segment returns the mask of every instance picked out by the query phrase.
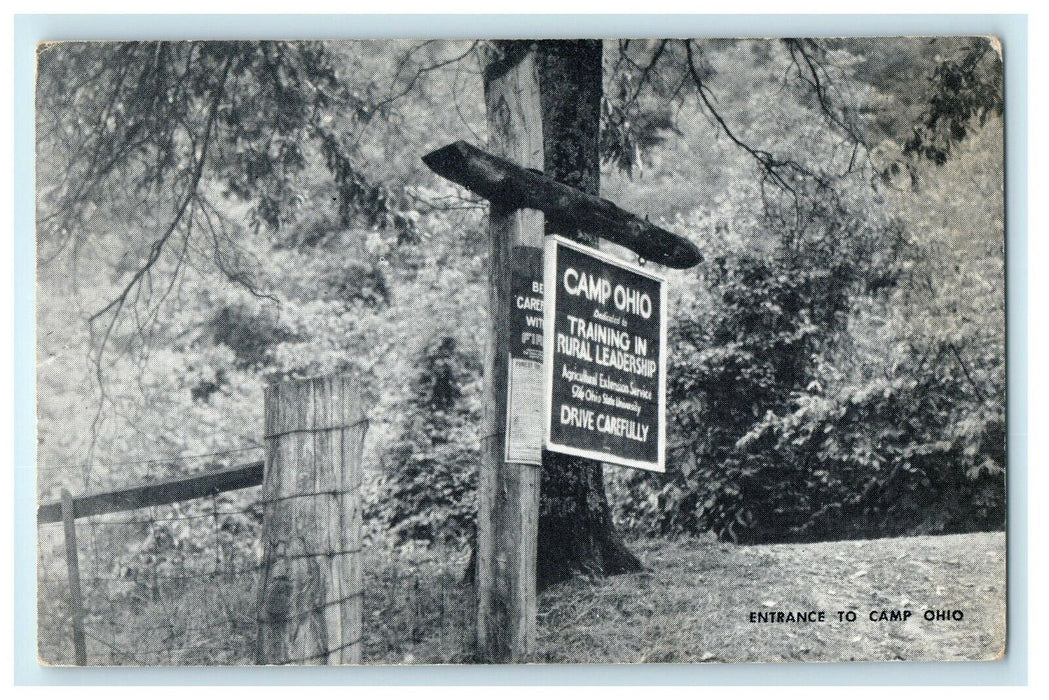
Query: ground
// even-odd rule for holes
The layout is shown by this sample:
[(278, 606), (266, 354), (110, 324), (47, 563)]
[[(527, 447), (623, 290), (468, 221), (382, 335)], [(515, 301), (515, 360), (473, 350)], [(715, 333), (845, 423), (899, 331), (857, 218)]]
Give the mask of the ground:
[[(634, 539), (627, 544), (645, 562), (645, 572), (600, 579), (576, 579), (544, 591), (539, 598), (537, 662), (601, 663), (777, 661), (973, 660), (998, 658), (1005, 645), (1005, 534), (995, 533), (785, 545), (741, 546), (720, 543), (711, 537), (678, 540)], [(130, 582), (101, 585), (85, 578), (89, 664), (210, 665), (253, 663), (255, 578), (203, 577), (191, 587), (160, 586), (157, 602), (129, 597), (122, 587), (137, 590)], [(462, 579), (467, 554), (427, 548), (385, 550), (372, 546), (365, 555), (364, 662), (375, 664), (472, 662), (473, 610), (471, 589)], [(73, 661), (62, 572), (40, 570), (40, 660), (54, 665)], [(824, 611), (825, 622), (751, 622), (750, 614), (805, 613)], [(925, 610), (961, 610), (962, 620), (924, 620)], [(855, 611), (856, 621), (838, 620), (837, 611)], [(887, 619), (908, 610), (913, 614), (905, 621)]]
[[(762, 546), (732, 546), (704, 538), (670, 543), (653, 539), (630, 543), (649, 569), (643, 573), (598, 580), (577, 580), (544, 593), (539, 602), (539, 652), (542, 662), (647, 662), (957, 660), (993, 659), (1003, 654), (1005, 641), (1005, 533), (978, 534)], [(750, 612), (825, 611), (826, 623), (750, 623)], [(925, 610), (961, 610), (963, 620), (925, 621)], [(907, 622), (877, 620), (883, 611), (913, 611)], [(856, 622), (838, 621), (837, 611), (855, 611)]]

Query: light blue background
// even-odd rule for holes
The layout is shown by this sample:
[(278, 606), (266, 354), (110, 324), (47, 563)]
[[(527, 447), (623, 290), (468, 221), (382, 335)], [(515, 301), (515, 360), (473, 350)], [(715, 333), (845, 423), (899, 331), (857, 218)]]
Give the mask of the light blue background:
[[(15, 684), (206, 684), (210, 685), (279, 684), (557, 684), (660, 685), (703, 684), (893, 684), (1025, 684), (1027, 679), (1027, 229), (1027, 19), (1025, 15), (608, 15), (442, 15), (374, 16), (208, 15), (20, 15), (15, 17), (15, 239), (15, 398), (15, 524)], [(1004, 661), (973, 663), (717, 664), (692, 665), (544, 666), (455, 666), (328, 668), (58, 669), (39, 667), (36, 660), (35, 577), (35, 400), (33, 83), (35, 43), (43, 40), (80, 39), (520, 38), (757, 36), (928, 35), (996, 35), (1003, 41), (1006, 79), (1008, 418), (1009, 489), (1008, 580), (1009, 584), (1008, 651)]]

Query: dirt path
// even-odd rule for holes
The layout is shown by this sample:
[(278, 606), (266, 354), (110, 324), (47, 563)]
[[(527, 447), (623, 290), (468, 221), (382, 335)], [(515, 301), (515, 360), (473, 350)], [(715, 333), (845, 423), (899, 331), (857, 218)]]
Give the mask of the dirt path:
[[(595, 581), (577, 580), (544, 593), (540, 601), (540, 653), (546, 661), (586, 662), (970, 660), (996, 658), (1005, 650), (1005, 537), (1002, 532), (793, 545), (732, 546), (705, 539), (671, 542), (651, 540), (631, 543), (648, 568), (644, 573)], [(824, 621), (797, 622), (788, 613), (817, 618), (822, 610)], [(856, 613), (855, 622), (839, 619), (838, 611)], [(936, 611), (959, 611), (938, 620)]]

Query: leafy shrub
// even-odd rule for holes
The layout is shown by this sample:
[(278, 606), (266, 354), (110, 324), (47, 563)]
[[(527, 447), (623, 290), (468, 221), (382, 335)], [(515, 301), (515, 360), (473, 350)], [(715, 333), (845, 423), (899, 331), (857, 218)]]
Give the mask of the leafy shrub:
[[(824, 329), (814, 323), (814, 303), (827, 275), (815, 269), (805, 276), (753, 255), (744, 254), (737, 257), (719, 256), (704, 263), (705, 282), (718, 292), (712, 308), (684, 307), (669, 334), (668, 415), (672, 425), (672, 469), (660, 484), (635, 476), (649, 493), (639, 499), (626, 519), (653, 518), (662, 531), (699, 532), (709, 529), (731, 539), (754, 537), (759, 513), (782, 511), (784, 498), (794, 502), (797, 490), (785, 470), (787, 462), (774, 454), (743, 451), (738, 443), (756, 421), (769, 412), (778, 413), (788, 406), (792, 392), (807, 383), (811, 359), (825, 337)], [(824, 316), (833, 315), (825, 306), (817, 311)]]
[(454, 337), (438, 334), (424, 348), (400, 424), (400, 436), (383, 455), (383, 472), (377, 487), (378, 496), (370, 506), (372, 516), (378, 517), (400, 542), (463, 543), (473, 529), (476, 511), (475, 494), (480, 445), (475, 433), (480, 414), (477, 398), (480, 368), (478, 358), (463, 350)]
[(235, 352), (237, 366), (243, 368), (254, 368), (263, 366), (266, 362), (271, 348), (281, 343), (294, 339), (295, 335), (282, 325), (274, 315), (239, 306), (227, 306), (220, 309), (208, 323), (212, 342), (217, 345), (225, 345)]
[[(612, 476), (620, 522), (670, 533), (714, 532), (721, 538), (742, 542), (798, 541), (998, 529), (1004, 525), (1005, 457), (1003, 308), (993, 286), (994, 264), (954, 264), (939, 251), (930, 257), (909, 240), (881, 259), (864, 247), (845, 248), (816, 267), (794, 263), (789, 256), (739, 252), (711, 257), (700, 270), (711, 297), (682, 307), (669, 333), (668, 406), (671, 445), (667, 475), (623, 474)], [(905, 275), (931, 275), (916, 290), (896, 281)], [(950, 286), (959, 290), (943, 300), (919, 291)], [(962, 282), (948, 278), (955, 268), (969, 274)], [(986, 261), (1000, 260), (991, 250)], [(955, 255), (973, 257), (961, 248)]]
[(827, 391), (814, 382), (813, 390), (794, 399), (792, 413), (766, 416), (741, 442), (742, 449), (756, 448), (782, 455), (787, 463), (799, 465), (794, 477), (805, 497), (795, 507), (788, 530), (779, 534), (782, 539), (801, 540), (835, 539), (859, 535), (934, 534), (1004, 527), (1004, 415), (993, 401), (982, 404), (968, 401), (962, 386), (943, 377), (906, 372), (892, 378), (879, 377), (863, 384), (843, 382)]

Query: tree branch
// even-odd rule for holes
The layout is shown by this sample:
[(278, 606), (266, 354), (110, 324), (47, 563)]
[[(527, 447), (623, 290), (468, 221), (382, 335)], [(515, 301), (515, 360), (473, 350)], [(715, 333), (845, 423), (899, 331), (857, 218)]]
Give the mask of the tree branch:
[(158, 261), (167, 243), (180, 224), (190, 204), (196, 196), (203, 173), (223, 91), (233, 60), (233, 56), (228, 56), (214, 91), (198, 155), (188, 184), (180, 203), (176, 208), (174, 216), (162, 235), (152, 243), (146, 260), (116, 297), (89, 318), (89, 326), (93, 328), (95, 322), (108, 313), (112, 313), (112, 317), (101, 340), (98, 350), (99, 370), (104, 350), (129, 295), (141, 282), (143, 278)]

